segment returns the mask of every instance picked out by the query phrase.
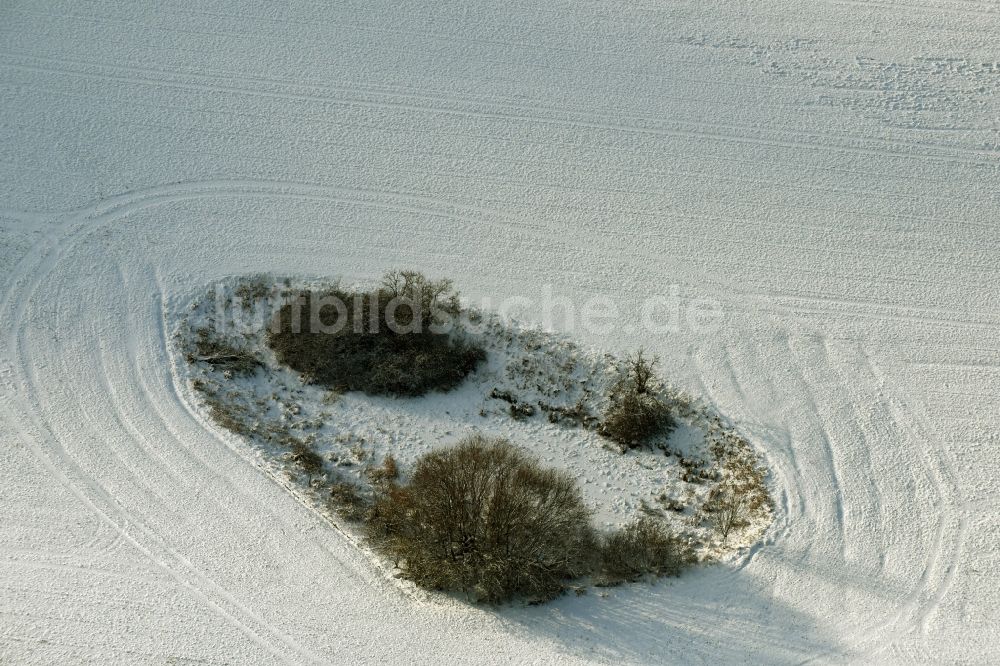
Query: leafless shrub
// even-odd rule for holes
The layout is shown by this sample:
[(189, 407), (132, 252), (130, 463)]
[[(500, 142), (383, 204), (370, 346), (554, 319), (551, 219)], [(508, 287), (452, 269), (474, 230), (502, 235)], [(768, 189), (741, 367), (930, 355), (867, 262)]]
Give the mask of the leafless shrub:
[(702, 514), (713, 527), (725, 544), (732, 532), (747, 528), (755, 518), (763, 517), (773, 509), (773, 501), (766, 488), (766, 469), (748, 441), (731, 430), (719, 429), (710, 433), (710, 449), (717, 462), (719, 481), (712, 489), (702, 508)]
[(644, 351), (640, 349), (635, 355), (629, 355), (626, 359), (628, 370), (629, 378), (631, 382), (633, 391), (638, 394), (647, 394), (651, 392), (652, 387), (652, 383), (655, 377), (655, 373), (654, 369), (659, 360), (657, 356), (650, 359), (645, 358)]
[(592, 415), (582, 399), (570, 407), (553, 406), (543, 402), (539, 402), (539, 407), (546, 413), (550, 422), (556, 424), (567, 424), (574, 425), (589, 429), (593, 428), (599, 425), (600, 419)]
[(392, 484), (377, 492), (368, 528), (375, 545), (400, 566), (405, 575), (426, 588), (467, 592), (484, 601), (496, 603), (521, 596), (540, 601), (561, 593), (565, 581), (589, 572), (596, 540), (589, 524), (589, 513), (573, 480), (564, 473), (540, 467), (537, 462), (505, 440), (476, 436), (469, 437), (455, 447), (431, 452), (420, 459), (408, 484), (401, 486)]
[(214, 397), (207, 399), (206, 404), (209, 409), (209, 416), (218, 425), (240, 436), (249, 436), (251, 432), (247, 422), (247, 415), (245, 410), (237, 406), (223, 402)]
[(614, 397), (605, 415), (598, 432), (626, 448), (637, 448), (654, 435), (667, 431), (670, 421), (669, 414), (663, 404), (653, 396), (636, 394), (630, 392)]
[(716, 480), (717, 476), (716, 472), (706, 466), (705, 462), (699, 459), (692, 459), (681, 456), (679, 460), (682, 471), (680, 477), (683, 482), (700, 485), (708, 481)]
[(654, 369), (657, 359), (646, 359), (642, 351), (628, 357), (626, 374), (615, 384), (609, 397), (609, 404), (598, 432), (626, 448), (638, 447), (654, 435), (667, 434), (676, 426), (668, 406), (653, 389)]
[[(445, 323), (458, 315), (460, 311), (460, 303), (458, 294), (451, 279), (432, 280), (417, 271), (397, 270), (388, 273), (383, 277), (380, 291), (391, 299), (397, 299), (408, 306), (412, 314), (419, 318), (421, 327), (427, 329), (433, 324)], [(409, 322), (399, 322), (405, 325)]]
[(211, 420), (221, 427), (238, 435), (247, 436), (251, 435), (250, 416), (245, 407), (226, 400), (217, 388), (200, 379), (194, 379), (191, 387), (201, 395)]
[(607, 536), (601, 549), (600, 582), (604, 585), (636, 580), (646, 574), (661, 576), (674, 576), (679, 574), (683, 568), (695, 560), (691, 549), (678, 537), (671, 532), (662, 520), (645, 515)]
[(687, 504), (677, 498), (667, 497), (664, 493), (658, 498), (661, 505), (667, 510), (676, 513), (684, 513), (687, 509)]

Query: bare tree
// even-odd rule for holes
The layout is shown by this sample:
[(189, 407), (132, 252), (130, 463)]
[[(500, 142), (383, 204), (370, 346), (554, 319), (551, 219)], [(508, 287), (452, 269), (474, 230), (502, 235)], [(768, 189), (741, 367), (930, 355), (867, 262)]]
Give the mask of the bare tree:
[(454, 283), (449, 279), (432, 280), (417, 271), (403, 270), (396, 270), (388, 273), (383, 277), (380, 290), (384, 296), (404, 302), (410, 307), (413, 317), (417, 319), (421, 331), (435, 323), (439, 324), (457, 315), (460, 310), (459, 294), (454, 288)]
[(651, 382), (655, 376), (655, 366), (659, 363), (659, 358), (654, 356), (650, 359), (645, 358), (644, 354), (644, 350), (641, 349), (633, 355), (630, 354), (626, 359), (629, 370), (629, 377), (632, 383), (632, 390), (638, 394), (646, 394), (650, 392), (651, 386)]

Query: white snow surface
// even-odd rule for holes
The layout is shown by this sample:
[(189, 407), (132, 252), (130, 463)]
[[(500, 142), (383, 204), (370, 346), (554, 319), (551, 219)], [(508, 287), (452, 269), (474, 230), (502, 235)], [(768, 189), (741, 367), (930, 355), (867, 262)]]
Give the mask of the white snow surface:
[[(416, 397), (371, 396), (358, 391), (343, 393), (312, 381), (279, 362), (265, 335), (279, 309), (304, 289), (319, 294), (336, 286), (329, 282), (281, 280), (259, 275), (220, 282), (192, 297), (167, 302), (164, 317), (179, 396), (238, 445), (239, 450), (349, 535), (363, 541), (363, 526), (339, 516), (329, 503), (331, 483), (347, 483), (368, 498), (373, 491), (370, 472), (383, 469), (387, 455), (396, 463), (399, 482), (405, 484), (417, 460), (430, 451), (449, 446), (473, 434), (508, 439), (545, 467), (560, 469), (575, 481), (598, 532), (610, 532), (645, 515), (654, 515), (691, 547), (697, 560), (719, 560), (756, 544), (773, 520), (772, 500), (745, 514), (746, 524), (723, 540), (703, 507), (738, 462), (767, 472), (758, 449), (708, 406), (653, 377), (653, 389), (674, 416), (674, 428), (628, 450), (597, 432), (596, 422), (607, 409), (613, 386), (629, 375), (624, 358), (598, 350), (581, 348), (574, 340), (488, 312), (466, 310), (454, 322), (456, 336), (483, 349), (485, 360), (456, 387)], [(251, 372), (232, 372), (203, 359), (234, 350), (250, 355), (259, 365)], [(320, 455), (322, 470), (307, 474), (294, 462), (291, 439)], [(230, 345), (225, 352), (210, 348), (207, 357), (198, 349), (213, 342)], [(559, 410), (580, 410), (580, 420), (560, 416)], [(307, 327), (312, 315), (300, 311), (300, 324)], [(356, 299), (365, 285), (353, 285)], [(255, 296), (246, 290), (253, 285), (260, 290)], [(725, 442), (724, 453), (712, 452)]]
[[(761, 662), (995, 663), (1000, 658), (998, 448), (1000, 363), (1000, 5), (995, 0), (563, 2), (301, 2), (13, 0), (0, 4), (0, 504), (0, 663), (433, 663), (498, 662), (732, 663)], [(712, 298), (725, 312), (719, 330), (651, 336), (638, 327), (638, 304), (612, 330), (564, 330), (584, 344), (615, 351), (645, 347), (661, 356), (667, 378), (732, 418), (764, 450), (777, 503), (775, 521), (762, 543), (735, 560), (650, 586), (634, 585), (536, 607), (493, 610), (407, 591), (203, 419), (183, 397), (168, 352), (165, 303), (226, 276), (263, 271), (369, 280), (396, 266), (452, 277), (472, 300), (516, 296), (609, 297), (627, 302), (677, 286), (685, 300)]]

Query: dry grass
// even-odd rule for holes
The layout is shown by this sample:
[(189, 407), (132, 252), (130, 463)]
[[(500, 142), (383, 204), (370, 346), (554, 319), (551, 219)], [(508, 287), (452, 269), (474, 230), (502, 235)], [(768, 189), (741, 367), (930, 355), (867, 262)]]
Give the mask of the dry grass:
[(188, 363), (201, 362), (206, 363), (216, 370), (239, 375), (251, 374), (264, 365), (253, 353), (237, 347), (213, 331), (206, 328), (196, 330), (193, 348), (187, 355)]
[(378, 485), (392, 482), (398, 479), (399, 473), (398, 466), (394, 457), (390, 455), (386, 455), (381, 465), (377, 466), (369, 466), (366, 471), (366, 475), (372, 484)]
[(289, 459), (307, 478), (307, 483), (324, 472), (324, 462), (322, 457), (307, 444), (299, 439), (293, 437), (288, 440), (289, 449), (290, 447)]
[(330, 484), (328, 506), (335, 513), (346, 520), (353, 522), (358, 522), (364, 519), (370, 507), (370, 503), (365, 499), (356, 485), (348, 481), (339, 479)]
[(258, 300), (266, 297), (271, 294), (274, 282), (271, 276), (264, 274), (258, 274), (244, 277), (239, 281), (234, 290), (234, 296), (241, 301), (244, 306), (248, 306)]

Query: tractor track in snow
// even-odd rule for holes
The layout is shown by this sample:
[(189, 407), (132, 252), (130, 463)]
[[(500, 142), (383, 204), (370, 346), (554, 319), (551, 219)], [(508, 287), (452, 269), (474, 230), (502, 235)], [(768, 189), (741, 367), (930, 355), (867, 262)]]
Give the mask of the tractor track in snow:
[[(993, 398), (1000, 389), (997, 239), (1000, 71), (995, 59), (1000, 16), (995, 2), (826, 0), (806, 7), (681, 2), (657, 7), (477, 2), (474, 6), (304, 3), (248, 11), (184, 2), (148, 13), (123, 3), (0, 9), (0, 85), (5, 93), (1, 166), (7, 185), (0, 209), (0, 421), (10, 518), (0, 527), (0, 662), (309, 663), (360, 661), (594, 661), (618, 663), (996, 662), (996, 417)], [(726, 564), (670, 583), (494, 614), (427, 597), (397, 583), (238, 441), (209, 422), (194, 401), (169, 339), (177, 303), (216, 278), (259, 271), (369, 277), (402, 264), (451, 278), (474, 295), (536, 295), (541, 286), (626, 299), (679, 284), (686, 299), (713, 298), (725, 312), (721, 331), (644, 337), (634, 323), (586, 340), (607, 349), (655, 348), (668, 375), (730, 417), (767, 454), (776, 519), (761, 543)]]

